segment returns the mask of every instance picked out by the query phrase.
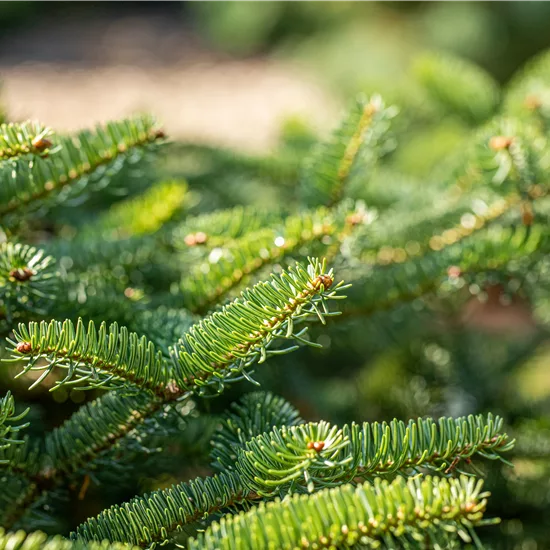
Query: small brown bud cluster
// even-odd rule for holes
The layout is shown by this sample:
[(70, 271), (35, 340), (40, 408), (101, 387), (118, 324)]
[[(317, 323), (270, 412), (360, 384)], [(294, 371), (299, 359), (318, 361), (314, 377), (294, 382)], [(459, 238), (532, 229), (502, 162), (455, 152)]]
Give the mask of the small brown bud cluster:
[(347, 225), (355, 226), (360, 224), (364, 222), (365, 218), (364, 214), (357, 212), (347, 216), (346, 221)]
[(32, 348), (31, 343), (27, 342), (19, 342), (16, 347), (17, 352), (26, 354), (30, 352)]
[(329, 289), (332, 285), (333, 283), (333, 279), (330, 275), (322, 274), (317, 277), (317, 278), (315, 282), (323, 285), (325, 289)]
[(489, 147), (495, 151), (504, 150), (509, 148), (513, 141), (513, 137), (501, 136), (493, 136), (489, 141)]
[(455, 279), (460, 277), (462, 273), (461, 269), (457, 266), (450, 266), (447, 271), (449, 278)]
[(22, 268), (15, 268), (10, 271), (9, 274), (10, 279), (16, 280), (22, 282), (29, 280), (34, 274), (32, 270), (27, 267)]
[(324, 449), (325, 443), (324, 441), (312, 441), (308, 442), (307, 447), (308, 449), (312, 449), (318, 452), (322, 451)]
[(33, 148), (39, 151), (42, 151), (52, 146), (52, 142), (47, 139), (43, 137), (36, 137), (32, 142), (32, 144)]
[(190, 234), (186, 235), (184, 239), (185, 244), (189, 246), (193, 246), (202, 245), (206, 243), (208, 239), (207, 235), (203, 232), (196, 232), (198, 233)]
[(538, 109), (542, 106), (542, 102), (540, 98), (538, 96), (534, 95), (529, 95), (525, 98), (524, 103), (524, 105), (530, 110), (534, 111)]

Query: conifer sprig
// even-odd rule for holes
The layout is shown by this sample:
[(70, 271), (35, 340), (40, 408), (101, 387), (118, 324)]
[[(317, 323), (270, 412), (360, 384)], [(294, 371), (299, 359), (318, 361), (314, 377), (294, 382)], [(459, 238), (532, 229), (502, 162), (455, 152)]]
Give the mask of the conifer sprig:
[(71, 541), (60, 536), (50, 537), (39, 531), (33, 532), (28, 534), (21, 530), (10, 533), (0, 527), (0, 550), (131, 550), (132, 546), (122, 543), (117, 543), (111, 544), (107, 542), (102, 542), (84, 543), (80, 541)]
[(45, 254), (42, 250), (27, 245), (5, 242), (0, 245), (0, 304), (3, 309), (4, 316), (9, 320), (17, 313), (24, 311), (43, 314), (52, 303), (55, 297), (58, 286), (58, 274), (54, 258)]
[[(513, 443), (502, 430), (502, 420), (497, 417), (442, 418), (437, 422), (421, 419), (405, 422), (351, 424), (340, 429), (325, 422), (302, 424), (297, 412), (290, 404), (272, 394), (254, 393), (246, 397), (227, 414), (212, 441), (214, 465), (221, 472), (210, 478), (200, 478), (135, 498), (125, 504), (114, 506), (83, 524), (70, 537), (74, 539), (124, 541), (145, 547), (168, 541), (185, 526), (214, 513), (227, 511), (238, 504), (246, 507), (262, 499), (268, 499), (294, 492), (313, 491), (350, 482), (357, 483), (366, 477), (378, 484), (377, 478), (397, 473), (407, 473), (429, 469), (448, 475), (461, 471), (463, 462), (468, 464), (475, 455), (493, 459), (501, 458), (500, 453), (510, 450)], [(269, 431), (258, 433), (264, 427)]]
[[(4, 451), (10, 447), (13, 443), (22, 443), (22, 440), (18, 440), (13, 437), (15, 435), (22, 429), (28, 426), (28, 423), (24, 424), (16, 424), (25, 417), (29, 410), (27, 409), (21, 413), (16, 415), (15, 412), (15, 402), (13, 397), (9, 391), (7, 394), (2, 398), (0, 398), (0, 451)], [(0, 465), (8, 462), (0, 458)]]
[(112, 391), (84, 405), (63, 424), (46, 435), (44, 443), (44, 450), (49, 463), (42, 473), (50, 482), (61, 475), (75, 472), (79, 469), (93, 468), (95, 459), (118, 444), (121, 440), (163, 407), (163, 402), (144, 393), (129, 396), (122, 392)]
[(293, 351), (298, 345), (283, 350), (270, 348), (276, 341), (285, 340), (314, 345), (303, 337), (307, 327), (295, 331), (295, 327), (315, 317), (324, 323), (327, 316), (334, 315), (327, 308), (326, 301), (343, 298), (338, 293), (342, 288), (343, 283), (334, 284), (333, 272), (317, 260), (311, 260), (307, 268), (299, 265), (273, 277), (271, 281), (259, 283), (222, 309), (192, 326), (174, 347), (171, 353), (172, 360), (169, 364), (153, 343), (115, 324), (109, 326), (102, 324), (98, 331), (92, 321), (86, 329), (80, 320), (75, 327), (71, 321), (21, 324), (14, 333), (15, 339), (10, 341), (13, 361), (24, 359), (25, 363), (20, 375), (33, 370), (44, 371), (32, 386), (39, 384), (57, 367), (67, 369), (67, 375), (55, 384), (54, 388), (67, 384), (87, 384), (80, 387), (119, 387), (121, 381), (149, 390), (162, 399), (174, 399), (212, 385), (220, 392), (225, 383), (250, 376), (245, 372), (255, 363), (265, 361), (268, 356)]
[(36, 205), (42, 206), (49, 197), (63, 198), (62, 190), (73, 186), (84, 189), (90, 182), (103, 180), (103, 183), (121, 168), (123, 159), (128, 158), (135, 160), (141, 155), (146, 147), (163, 138), (164, 134), (150, 117), (144, 116), (136, 119), (110, 123), (91, 132), (86, 131), (73, 138), (59, 138), (60, 151), (48, 158), (34, 157), (30, 160), (22, 158), (5, 162), (0, 164), (0, 217), (4, 217), (21, 208), (30, 208)]
[(236, 468), (251, 489), (263, 496), (277, 495), (283, 490), (294, 492), (311, 491), (350, 481), (358, 477), (369, 477), (425, 469), (429, 469), (448, 474), (454, 471), (461, 471), (471, 463), (471, 457), (478, 455), (491, 459), (502, 459), (501, 454), (511, 449), (514, 444), (502, 430), (502, 420), (498, 417), (478, 415), (465, 418), (442, 418), (437, 421), (426, 419), (411, 420), (407, 423), (395, 420), (390, 423), (374, 423), (352, 424), (339, 428), (326, 422), (312, 423), (289, 427), (277, 427), (248, 441), (238, 453)]
[(29, 154), (42, 156), (46, 156), (51, 153), (52, 142), (50, 140), (53, 133), (49, 128), (45, 127), (39, 123), (31, 121), (19, 124), (15, 123), (0, 124), (0, 162), (7, 159), (12, 159)]
[(176, 249), (186, 251), (191, 247), (204, 247), (209, 250), (213, 248), (226, 246), (234, 241), (261, 229), (279, 226), (284, 212), (277, 209), (265, 209), (253, 207), (236, 206), (235, 208), (208, 213), (188, 218), (181, 224), (174, 228), (170, 241)]
[(15, 341), (9, 341), (13, 346), (13, 358), (17, 360), (24, 359), (26, 364), (18, 376), (34, 371), (43, 371), (30, 387), (31, 389), (39, 384), (56, 369), (66, 369), (66, 377), (56, 381), (51, 389), (55, 390), (67, 384), (76, 385), (81, 389), (101, 388), (110, 389), (129, 383), (150, 391), (160, 396), (165, 396), (165, 392), (170, 379), (170, 368), (162, 353), (145, 336), (141, 337), (116, 323), (109, 325), (102, 323), (98, 329), (91, 320), (86, 327), (80, 318), (75, 325), (71, 320), (22, 324), (14, 331)]
[(296, 252), (303, 246), (311, 246), (325, 239), (334, 239), (342, 227), (342, 221), (324, 207), (314, 211), (288, 217), (282, 226), (257, 231), (236, 240), (228, 247), (214, 249), (205, 261), (197, 263), (183, 279), (180, 286), (185, 306), (192, 311), (204, 312), (214, 305), (219, 303), (231, 290), (237, 287), (243, 280), (267, 265), (280, 261)]
[(296, 548), (422, 548), (427, 544), (431, 548), (448, 548), (459, 542), (478, 541), (473, 529), (494, 522), (483, 520), (488, 494), (482, 491), (482, 482), (470, 478), (444, 479), (427, 476), (406, 480), (400, 477), (391, 482), (377, 479), (372, 486), (369, 482), (357, 487), (349, 485), (322, 491), (314, 495), (305, 495), (263, 504), (245, 513), (224, 517), (190, 542), (189, 550), (259, 550), (277, 548), (288, 550)]
[(185, 526), (221, 510), (259, 499), (258, 495), (251, 494), (244, 488), (238, 475), (231, 472), (227, 472), (207, 478), (199, 478), (135, 498), (121, 505), (117, 505), (105, 510), (95, 518), (90, 518), (69, 535), (72, 540), (85, 542), (102, 540), (123, 541), (146, 548), (153, 548), (157, 544), (167, 542)]
[(271, 348), (274, 343), (282, 339), (312, 345), (304, 336), (307, 327), (296, 332), (297, 325), (316, 317), (324, 324), (326, 316), (334, 315), (327, 308), (327, 301), (344, 297), (338, 294), (344, 287), (342, 282), (334, 285), (333, 269), (327, 271), (325, 263), (313, 258), (306, 268), (299, 264), (278, 275), (272, 275), (271, 281), (258, 283), (250, 289), (244, 290), (240, 297), (191, 328), (183, 337), (174, 350), (173, 358), (175, 382), (180, 389), (199, 389), (210, 385), (220, 391), (227, 382), (249, 377), (247, 372), (254, 363), (261, 363), (271, 355), (289, 352), (297, 348), (296, 344), (284, 350)]
[(369, 99), (361, 96), (357, 100), (340, 127), (336, 130), (328, 141), (316, 147), (304, 166), (300, 190), (304, 204), (308, 207), (322, 205), (333, 206), (343, 198), (346, 188), (350, 186), (355, 178), (361, 178), (363, 182), (368, 179), (379, 157), (383, 156), (392, 145), (387, 135), (390, 127), (390, 122), (397, 112), (394, 108), (385, 106), (381, 98), (377, 95)]

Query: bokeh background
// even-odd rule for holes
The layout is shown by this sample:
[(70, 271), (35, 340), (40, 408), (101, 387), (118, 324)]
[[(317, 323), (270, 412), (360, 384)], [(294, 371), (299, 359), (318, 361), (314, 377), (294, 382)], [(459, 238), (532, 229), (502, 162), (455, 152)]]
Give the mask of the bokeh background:
[[(418, 61), (424, 51), (443, 51), (477, 62), (503, 86), (528, 58), (550, 47), (550, 3), (546, 2), (256, 2), (157, 2), (84, 3), (1, 2), (0, 7), (0, 110), (8, 120), (37, 119), (63, 133), (146, 110), (160, 119), (172, 141), (156, 167), (131, 192), (139, 192), (155, 178), (185, 178), (196, 198), (192, 213), (241, 204), (285, 205), (301, 161), (316, 137), (323, 137), (338, 121), (345, 107), (357, 92), (381, 93), (388, 103), (398, 104), (406, 121), (423, 112), (409, 127), (391, 160), (393, 168), (422, 184), (436, 179), (438, 162), (460, 149), (475, 125), (463, 119), (426, 114)], [(336, 422), (492, 411), (512, 422), (532, 417), (548, 436), (539, 448), (550, 441), (550, 423), (540, 411), (550, 414), (549, 336), (536, 326), (530, 305), (518, 299), (504, 308), (489, 298), (485, 305), (474, 299), (433, 331), (424, 331), (434, 318), (430, 312), (415, 311), (415, 305), (369, 321), (312, 333), (325, 350), (303, 350), (267, 364), (257, 375), (264, 386), (289, 398), (308, 419), (324, 418)], [(550, 546), (550, 465), (530, 462), (497, 472), (488, 482), (495, 495), (492, 512), (505, 518), (499, 533), (510, 542), (497, 547), (537, 550)], [(171, 470), (155, 457), (158, 475), (143, 475), (125, 487), (90, 488), (85, 503), (74, 497), (69, 518), (51, 531), (66, 529), (107, 506), (147, 490), (205, 473), (201, 444), (208, 432), (192, 431), (185, 442), (186, 462)], [(32, 429), (38, 431), (58, 425), (90, 395), (79, 392), (24, 392), (20, 394), (33, 405)], [(83, 206), (55, 210), (48, 220), (52, 227), (77, 227), (118, 197), (94, 197)], [(252, 386), (240, 383), (216, 400), (200, 405), (217, 414)]]
[(322, 2), (224, 2), (124, 2), (114, 3), (96, 2), (1, 2), (0, 7), (0, 78), (2, 82), (1, 100), (12, 119), (37, 118), (58, 129), (69, 130), (143, 110), (151, 111), (164, 121), (172, 138), (234, 146), (251, 151), (264, 151), (275, 144), (283, 121), (296, 116), (317, 130), (327, 130), (338, 118), (343, 101), (356, 92), (376, 90), (391, 99), (399, 89), (409, 88), (414, 57), (425, 49), (445, 50), (474, 60), (503, 82), (529, 57), (550, 45), (550, 5), (545, 2)]

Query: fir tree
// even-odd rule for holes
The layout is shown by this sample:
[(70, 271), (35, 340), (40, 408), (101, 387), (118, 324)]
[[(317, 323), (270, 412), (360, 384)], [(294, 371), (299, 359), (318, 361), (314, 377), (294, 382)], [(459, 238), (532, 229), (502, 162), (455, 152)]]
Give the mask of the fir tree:
[[(143, 547), (176, 543), (192, 549), (331, 548), (447, 548), (473, 543), (499, 546), (507, 532), (491, 525), (519, 515), (527, 529), (548, 518), (548, 439), (545, 402), (512, 401), (504, 379), (546, 344), (548, 315), (548, 197), (550, 85), (547, 54), (533, 61), (503, 89), (479, 68), (461, 60), (427, 54), (416, 65), (416, 84), (397, 108), (375, 95), (356, 98), (341, 124), (327, 140), (288, 139), (275, 158), (253, 158), (202, 147), (169, 144), (162, 128), (151, 117), (139, 117), (63, 137), (35, 122), (3, 124), (0, 129), (0, 215), (3, 239), (0, 249), (0, 325), (6, 341), (2, 354), (10, 389), (0, 400), (0, 548), (61, 549)], [(338, 417), (327, 395), (347, 378), (351, 398), (346, 414), (379, 392), (382, 404), (370, 410), (391, 418), (410, 411), (409, 419), (367, 422), (363, 416), (330, 423), (292, 405), (305, 395)], [(26, 407), (25, 390), (48, 391), (60, 404), (70, 396), (80, 407), (44, 421), (37, 406)], [(488, 346), (489, 337), (467, 331), (495, 321), (494, 309), (501, 324), (512, 311), (514, 331), (524, 330), (524, 339)], [(435, 129), (447, 123), (460, 130), (428, 171), (410, 158), (440, 139)], [(68, 512), (71, 505), (91, 499), (91, 515), (77, 524)], [(237, 204), (256, 177), (261, 179), (260, 200)], [(524, 535), (543, 544), (550, 542), (546, 532), (533, 530)], [(249, 387), (263, 383), (290, 399)], [(158, 477), (166, 472), (179, 479), (169, 487)], [(265, 192), (280, 196), (273, 207), (266, 205)], [(148, 492), (137, 481), (143, 478), (156, 480)], [(412, 383), (431, 377), (433, 390)], [(171, 155), (176, 168), (165, 168), (166, 155)], [(353, 375), (356, 360), (367, 366)]]

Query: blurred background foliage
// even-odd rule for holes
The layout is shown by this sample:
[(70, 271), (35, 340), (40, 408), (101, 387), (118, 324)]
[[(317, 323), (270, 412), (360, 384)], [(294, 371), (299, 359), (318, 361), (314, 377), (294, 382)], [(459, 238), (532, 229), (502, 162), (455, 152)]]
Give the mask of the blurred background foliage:
[[(185, 54), (192, 64), (194, 52), (201, 63), (205, 51), (219, 63), (281, 63), (312, 75), (337, 107), (342, 106), (358, 92), (378, 92), (401, 110), (395, 124), (399, 145), (379, 170), (371, 186), (357, 193), (370, 206), (384, 211), (403, 193), (410, 193), (411, 210), (438, 186), (451, 184), (449, 169), (460, 164), (461, 153), (468, 147), (472, 129), (484, 124), (498, 109), (502, 88), (527, 59), (550, 47), (550, 2), (371, 2), (313, 2), (79, 3), (1, 2), (0, 7), (0, 68), (49, 57), (47, 41), (23, 51), (6, 48), (16, 35), (32, 35), (34, 29), (77, 22), (82, 26), (100, 13), (103, 22), (129, 17), (146, 21), (161, 17), (181, 26), (181, 34), (194, 39), (195, 49)], [(458, 415), (491, 410), (518, 428), (542, 427), (547, 439), (532, 441), (534, 461), (517, 462), (514, 470), (503, 469), (487, 484), (495, 495), (492, 512), (504, 518), (500, 531), (509, 537), (507, 547), (534, 550), (550, 547), (550, 462), (541, 450), (550, 446), (550, 377), (548, 373), (550, 349), (544, 324), (533, 326), (531, 306), (518, 299), (505, 312), (485, 295), (479, 301), (479, 287), (462, 307), (464, 296), (438, 317), (413, 303), (369, 318), (339, 325), (315, 335), (323, 350), (303, 350), (280, 361), (272, 360), (257, 375), (263, 386), (290, 399), (307, 419), (324, 419), (340, 423), (355, 420), (378, 420), (429, 415)], [(320, 133), (316, 118), (290, 113), (278, 121), (278, 139), (270, 149), (253, 153), (215, 147), (209, 142), (191, 144), (178, 134), (157, 160), (131, 168), (119, 177), (122, 182), (84, 204), (52, 211), (40, 224), (40, 234), (74, 235), (80, 226), (106, 207), (144, 190), (155, 180), (186, 180), (190, 189), (184, 208), (174, 210), (172, 224), (188, 215), (245, 203), (285, 208), (292, 199), (300, 162)], [(209, 428), (197, 423), (174, 448), (187, 448), (187, 462), (153, 477), (145, 471), (140, 479), (105, 491), (92, 488), (85, 507), (74, 501), (72, 524), (118, 500), (201, 473)], [(43, 388), (17, 395), (33, 402), (31, 430), (54, 427), (78, 407), (85, 394), (63, 390), (52, 395)], [(205, 406), (218, 413), (250, 387), (239, 384)], [(463, 64), (462, 77), (451, 87), (445, 73), (450, 63)], [(135, 273), (135, 288), (162, 279), (157, 272)], [(158, 63), (175, 63), (179, 51), (172, 51), (169, 62), (159, 54)], [(543, 319), (548, 305), (541, 301), (536, 316)], [(237, 125), (229, 130), (236, 133), (246, 130)], [(9, 118), (11, 105), (3, 104)], [(338, 119), (338, 108), (329, 118)], [(138, 290), (130, 299), (140, 300)], [(139, 34), (134, 38), (139, 52)], [(536, 459), (537, 448), (544, 460)]]

